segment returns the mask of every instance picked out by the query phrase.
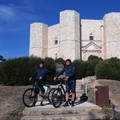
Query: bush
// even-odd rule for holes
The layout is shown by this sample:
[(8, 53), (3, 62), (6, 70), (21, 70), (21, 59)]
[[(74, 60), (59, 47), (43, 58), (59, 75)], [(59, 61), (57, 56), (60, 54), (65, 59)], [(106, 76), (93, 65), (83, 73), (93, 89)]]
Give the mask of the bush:
[(47, 80), (52, 80), (55, 75), (56, 71), (56, 65), (54, 59), (50, 58), (45, 58), (44, 60), (45, 66), (48, 70)]
[(120, 59), (116, 58), (110, 58), (112, 59), (108, 59), (101, 62), (96, 66), (95, 70), (95, 74), (97, 78), (110, 79), (116, 80), (120, 80)]
[(65, 64), (65, 60), (61, 59), (63, 58), (59, 58), (54, 61), (58, 64), (60, 64), (64, 65)]
[(91, 55), (88, 57), (88, 61), (93, 60), (104, 60), (102, 58), (97, 56)]
[(85, 63), (85, 77), (90, 76), (96, 75), (95, 74), (95, 68), (97, 64), (101, 61), (102, 61), (102, 58), (100, 58), (97, 56), (90, 55), (88, 58), (88, 59), (89, 60), (85, 61), (84, 65)]
[[(17, 58), (8, 60), (4, 62), (0, 63), (0, 83), (6, 85), (25, 85), (29, 84), (28, 78), (30, 77), (32, 73), (36, 68), (38, 64), (42, 59), (41, 58), (33, 57), (23, 57), (21, 58)], [(50, 79), (54, 76), (55, 72), (55, 63), (53, 59), (51, 58), (46, 58), (42, 60), (44, 61), (46, 66), (50, 72), (49, 72), (50, 74), (48, 75), (48, 79)]]
[(83, 77), (91, 76), (95, 75), (95, 67), (101, 60), (102, 62), (102, 58), (100, 58), (96, 56), (91, 55), (91, 57), (90, 55), (87, 61), (76, 60), (72, 63), (76, 70), (76, 77), (77, 79), (81, 79)]
[(80, 78), (84, 77), (84, 73), (85, 69), (84, 62), (80, 60), (76, 60), (72, 63), (75, 68), (76, 74), (76, 78), (78, 79), (82, 79)]

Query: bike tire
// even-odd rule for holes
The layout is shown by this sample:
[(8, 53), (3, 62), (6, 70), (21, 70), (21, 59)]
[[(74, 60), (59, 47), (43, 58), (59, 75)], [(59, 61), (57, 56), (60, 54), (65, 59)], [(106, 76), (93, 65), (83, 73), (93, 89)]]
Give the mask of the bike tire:
[(48, 100), (51, 105), (52, 103), (52, 92), (53, 92), (55, 88), (51, 88), (48, 93)]
[(61, 106), (62, 102), (62, 90), (59, 88), (55, 89), (54, 89), (52, 93), (52, 104), (55, 108), (59, 108)]
[(35, 105), (37, 101), (37, 95), (32, 96), (32, 92), (34, 92), (34, 89), (32, 88), (28, 88), (28, 90), (27, 88), (23, 94), (22, 98), (23, 104), (27, 107), (31, 107), (35, 106)]

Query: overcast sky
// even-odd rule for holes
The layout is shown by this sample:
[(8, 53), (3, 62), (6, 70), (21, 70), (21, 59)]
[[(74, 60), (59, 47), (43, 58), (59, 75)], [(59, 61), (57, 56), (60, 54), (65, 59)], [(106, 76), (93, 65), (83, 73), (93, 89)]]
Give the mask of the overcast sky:
[(30, 28), (30, 24), (34, 22), (42, 22), (47, 24), (50, 26), (58, 23), (59, 21), (59, 12), (67, 9), (72, 10), (79, 12), (82, 19), (103, 19), (104, 15), (110, 12), (120, 12), (120, 0), (0, 0), (0, 55), (4, 56), (6, 59), (19, 57), (28, 56), (29, 56), (29, 40), (30, 32), (29, 34)]

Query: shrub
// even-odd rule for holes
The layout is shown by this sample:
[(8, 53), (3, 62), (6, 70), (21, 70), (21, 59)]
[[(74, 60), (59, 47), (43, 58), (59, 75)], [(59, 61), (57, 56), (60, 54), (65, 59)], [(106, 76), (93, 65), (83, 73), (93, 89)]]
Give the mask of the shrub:
[(88, 57), (88, 61), (93, 60), (102, 60), (102, 58), (97, 56), (91, 55)]
[[(28, 78), (30, 77), (32, 73), (36, 68), (38, 64), (42, 59), (41, 58), (33, 57), (23, 57), (21, 58), (17, 58), (8, 60), (4, 62), (0, 63), (0, 83), (6, 85), (25, 85), (29, 84)], [(44, 61), (46, 66), (50, 72), (49, 72), (50, 74), (48, 75), (48, 79), (52, 79), (50, 78), (53, 77), (55, 73), (55, 63), (53, 59), (51, 58), (46, 58), (42, 60)]]
[(54, 59), (50, 58), (45, 58), (44, 60), (45, 66), (48, 70), (47, 80), (52, 80), (55, 75), (56, 71), (56, 65)]
[(110, 58), (112, 59), (108, 59), (101, 62), (96, 66), (95, 70), (95, 74), (97, 78), (110, 79), (116, 80), (120, 80), (120, 59), (116, 58)]
[(102, 58), (100, 58), (97, 56), (90, 55), (88, 58), (88, 60), (84, 62), (85, 66), (85, 77), (90, 76), (96, 75), (95, 74), (95, 68), (97, 64), (101, 61), (102, 61)]
[(61, 58), (59, 58), (55, 60), (56, 63), (64, 65), (65, 64), (65, 60)]
[(76, 72), (76, 78), (78, 79), (82, 79), (80, 78), (84, 77), (84, 70), (85, 72), (84, 68), (85, 70), (84, 62), (80, 60), (76, 60), (72, 63), (75, 68)]

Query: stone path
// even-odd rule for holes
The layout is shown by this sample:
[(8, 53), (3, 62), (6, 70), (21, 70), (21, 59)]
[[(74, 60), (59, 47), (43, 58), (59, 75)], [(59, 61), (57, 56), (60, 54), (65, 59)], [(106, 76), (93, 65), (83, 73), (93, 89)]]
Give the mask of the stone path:
[(54, 120), (52, 119), (57, 120), (65, 120), (63, 119), (68, 120), (69, 119), (80, 120), (87, 120), (91, 119), (92, 120), (93, 118), (96, 119), (102, 119), (104, 117), (103, 114), (100, 113), (102, 109), (102, 108), (94, 104), (87, 102), (82, 103), (76, 102), (74, 107), (68, 106), (69, 107), (65, 107), (61, 106), (60, 108), (55, 108), (50, 104), (47, 102), (45, 102), (45, 106), (39, 106), (40, 103), (38, 102), (36, 106), (31, 108), (26, 108), (23, 110), (23, 114), (24, 116), (20, 119), (23, 120)]

